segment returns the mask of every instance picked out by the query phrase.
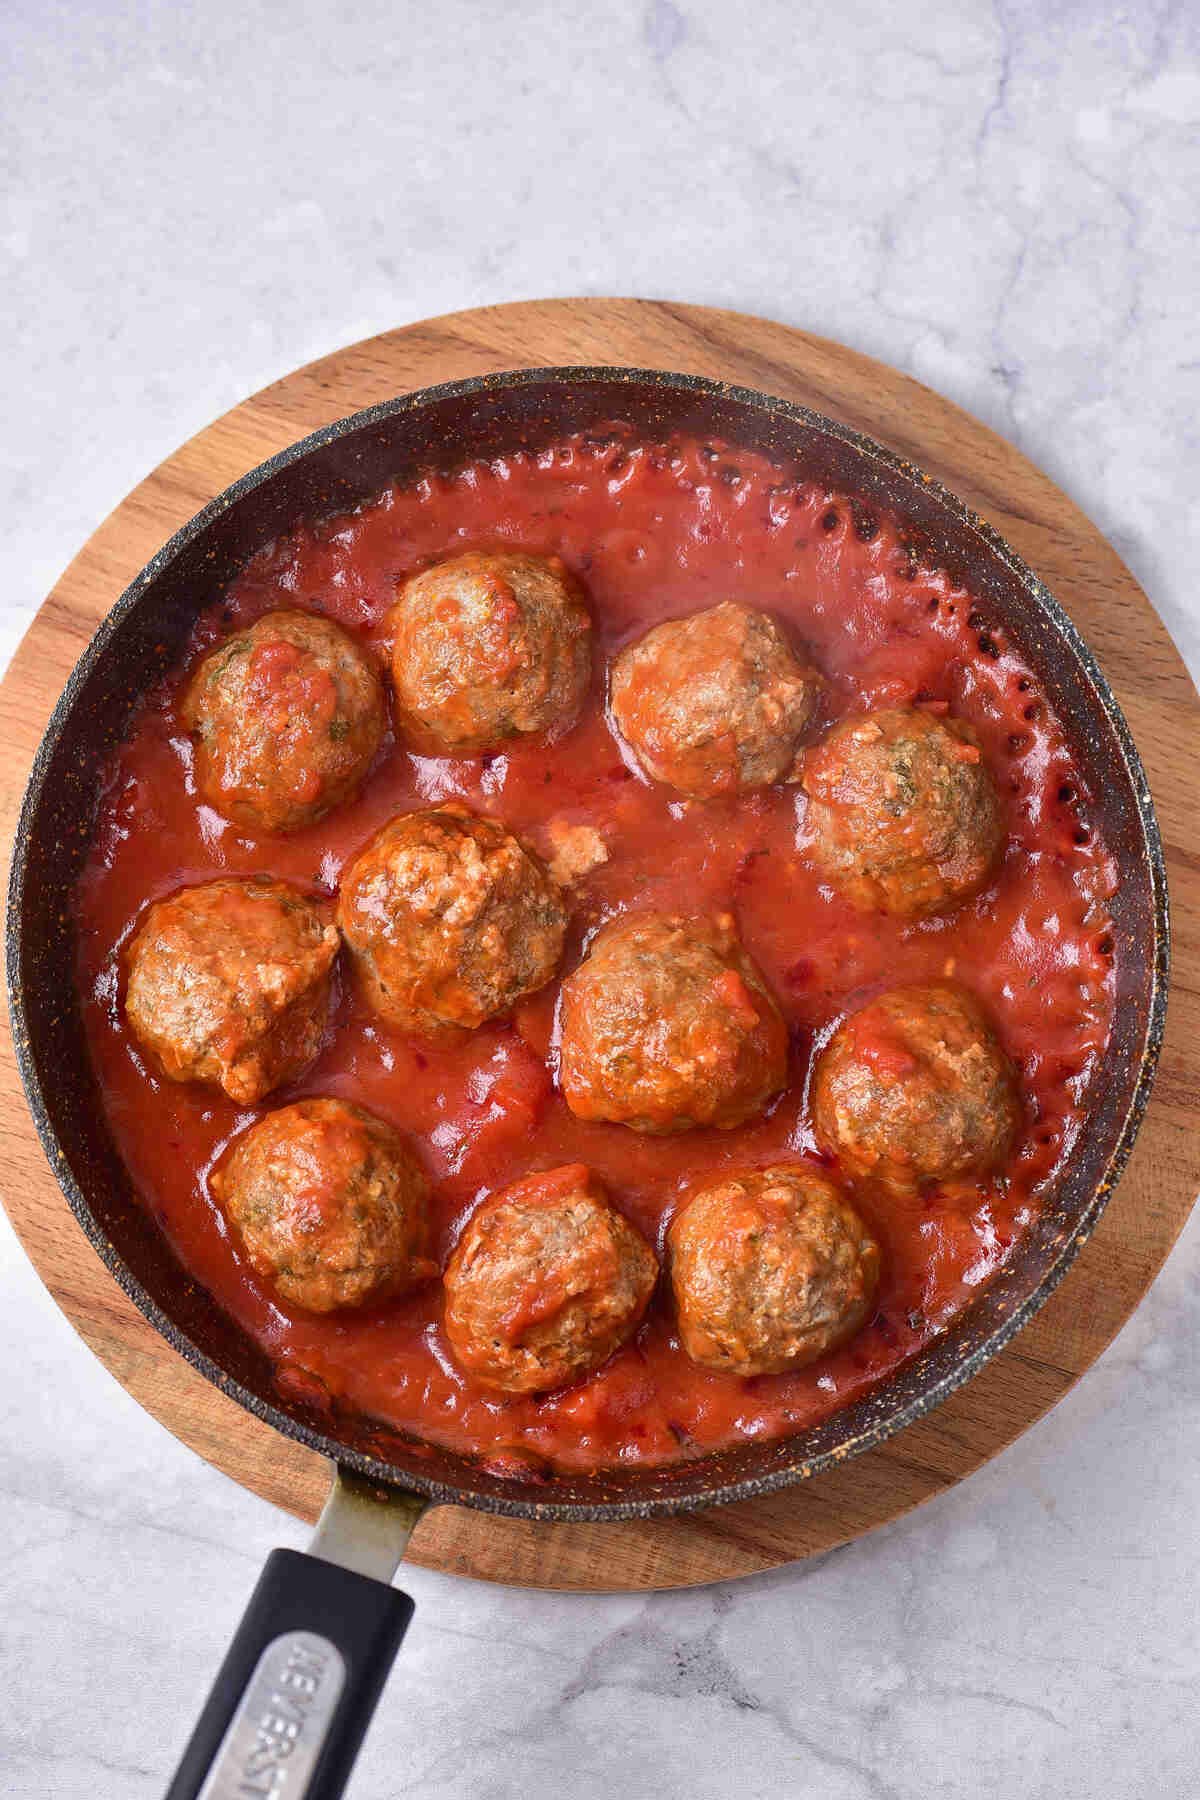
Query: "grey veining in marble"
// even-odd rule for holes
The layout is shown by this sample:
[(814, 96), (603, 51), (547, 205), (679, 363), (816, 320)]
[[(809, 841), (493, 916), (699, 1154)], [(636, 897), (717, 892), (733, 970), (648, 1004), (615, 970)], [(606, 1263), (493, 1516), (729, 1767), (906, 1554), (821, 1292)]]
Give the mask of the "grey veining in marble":
[[(170, 0), (8, 0), (0, 20), (0, 345), (5, 427), (0, 448), (0, 652), (7, 656), (64, 562), (125, 492), (179, 442), (256, 387), (338, 344), (433, 312), (536, 293), (643, 293), (739, 306), (832, 335), (908, 370), (985, 418), (1044, 466), (1110, 534), (1200, 668), (1200, 352), (1200, 11), (1183, 1), (1037, 0), (718, 4), (713, 0), (478, 0), (172, 4)], [(824, 1800), (1193, 1799), (1199, 1789), (1200, 1227), (1191, 1227), (1132, 1325), (1073, 1395), (993, 1466), (911, 1519), (818, 1563), (724, 1589), (640, 1599), (516, 1594), (412, 1573), (419, 1611), (353, 1787), (360, 1800), (585, 1800), (819, 1796)], [(303, 1534), (206, 1467), (139, 1411), (72, 1336), (4, 1227), (0, 1240), (0, 1495), (0, 1791), (65, 1800), (157, 1796), (266, 1549)]]

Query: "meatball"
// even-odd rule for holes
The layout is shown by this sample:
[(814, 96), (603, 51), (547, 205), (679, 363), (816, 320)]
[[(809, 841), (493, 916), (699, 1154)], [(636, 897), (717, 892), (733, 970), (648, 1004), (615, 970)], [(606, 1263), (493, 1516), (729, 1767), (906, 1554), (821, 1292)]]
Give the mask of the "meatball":
[(241, 1105), (254, 1103), (276, 1086), (299, 1075), (317, 1055), (325, 1030), (338, 935), (325, 910), (288, 884), (266, 878), (243, 880), (228, 878), (185, 889), (150, 906), (128, 950), (125, 1010), (130, 1027), (171, 1080), (213, 1082)]
[(817, 1139), (852, 1177), (872, 1179), (896, 1193), (914, 1192), (922, 1183), (985, 1175), (1004, 1160), (1019, 1124), (1019, 1107), (1015, 1074), (976, 998), (956, 985), (896, 987), (845, 1019), (817, 1060), (811, 1090), (813, 1123)]
[(253, 831), (288, 834), (313, 823), (354, 793), (379, 748), (387, 721), (382, 683), (371, 661), (345, 630), (327, 618), (294, 611), (274, 611), (226, 641), (204, 659), (190, 681), (183, 701), (182, 718), (195, 740), (196, 781), (201, 795), (218, 813)]
[(610, 704), (617, 727), (642, 769), (653, 778), (691, 796), (713, 796), (797, 779), (798, 749), (818, 703), (822, 684), (814, 671), (798, 659), (780, 625), (768, 615), (728, 602), (702, 612), (658, 625), (617, 655), (611, 669)]
[(800, 780), (808, 797), (809, 856), (856, 907), (906, 917), (920, 917), (951, 907), (983, 886), (1002, 844), (1003, 828), (997, 791), (969, 726), (916, 708), (894, 708), (846, 719), (806, 753)]
[(879, 1277), (880, 1249), (859, 1215), (830, 1182), (801, 1163), (733, 1174), (693, 1195), (671, 1224), (668, 1241), (680, 1337), (688, 1357), (707, 1367), (744, 1376), (775, 1373), (807, 1364), (851, 1339), (870, 1315)]
[(580, 1118), (616, 1121), (647, 1133), (666, 1134), (698, 1126), (735, 1127), (759, 1112), (786, 1083), (788, 1033), (761, 974), (742, 949), (732, 917), (690, 918), (647, 912), (619, 917), (598, 931), (583, 962), (562, 986), (560, 1080), (568, 1106)]
[(371, 1005), (387, 1020), (405, 1030), (435, 1036), (478, 1025), (510, 1010), (519, 998), (541, 987), (556, 972), (568, 918), (559, 890), (538, 858), (498, 823), (454, 804), (392, 818), (359, 854), (342, 879), (337, 919)]
[(412, 747), (435, 754), (466, 755), (495, 750), (517, 736), (565, 732), (576, 720), (589, 685), (591, 669), (591, 623), (580, 588), (559, 558), (512, 552), (473, 552), (440, 562), (403, 582), (390, 616), (393, 679), (401, 730)]
[(437, 1272), (426, 1257), (428, 1189), (424, 1174), (402, 1137), (390, 1125), (364, 1109), (334, 1098), (311, 1098), (270, 1113), (244, 1134), (210, 1182), (252, 1265), (289, 1303), (317, 1314), (362, 1305), (394, 1295)]
[(487, 1198), (471, 1217), (445, 1270), (445, 1331), (459, 1364), (480, 1382), (515, 1393), (537, 1393), (557, 1388), (593, 1373), (633, 1333), (647, 1306), (659, 1272), (655, 1255), (641, 1234), (609, 1203), (587, 1167), (576, 1165), (532, 1175)]

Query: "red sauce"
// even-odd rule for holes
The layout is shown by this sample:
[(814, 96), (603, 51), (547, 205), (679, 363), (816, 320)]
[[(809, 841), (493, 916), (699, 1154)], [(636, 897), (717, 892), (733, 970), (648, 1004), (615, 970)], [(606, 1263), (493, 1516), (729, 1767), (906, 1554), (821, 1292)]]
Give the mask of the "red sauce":
[[(294, 838), (253, 840), (195, 801), (175, 676), (147, 696), (104, 785), (94, 846), (77, 890), (86, 1030), (112, 1129), (136, 1187), (189, 1270), (276, 1362), (281, 1390), (360, 1411), (500, 1466), (529, 1455), (568, 1468), (657, 1463), (809, 1426), (886, 1376), (952, 1319), (1005, 1259), (1082, 1127), (1089, 1084), (1108, 1037), (1115, 979), (1104, 897), (1113, 891), (1114, 866), (1086, 819), (1087, 795), (1067, 738), (1018, 653), (944, 573), (921, 566), (898, 525), (748, 453), (695, 443), (642, 446), (618, 434), (496, 460), (388, 493), (353, 514), (305, 526), (261, 552), (195, 630), (191, 662), (227, 631), (279, 605), (320, 609), (377, 641), (398, 578), (436, 556), (495, 543), (561, 555), (590, 591), (600, 644), (593, 706), (565, 741), (455, 761), (416, 757), (387, 742), (360, 797)], [(456, 1046), (428, 1046), (391, 1031), (342, 990), (319, 1062), (277, 1101), (326, 1092), (361, 1100), (411, 1136), (435, 1183), (435, 1245), (442, 1260), (481, 1195), (539, 1169), (584, 1162), (659, 1248), (684, 1184), (701, 1174), (813, 1152), (804, 1094), (812, 1049), (847, 1011), (891, 983), (955, 976), (982, 995), (1021, 1074), (1027, 1124), (1004, 1178), (888, 1203), (861, 1197), (886, 1258), (876, 1317), (849, 1347), (796, 1374), (744, 1379), (702, 1371), (683, 1357), (661, 1294), (639, 1334), (591, 1381), (555, 1396), (499, 1398), (457, 1370), (441, 1337), (439, 1284), (368, 1313), (315, 1317), (285, 1308), (241, 1258), (206, 1180), (230, 1140), (253, 1116), (214, 1092), (164, 1081), (146, 1063), (122, 1021), (118, 956), (143, 905), (185, 883), (259, 869), (328, 893), (351, 855), (389, 815), (452, 796), (502, 818), (549, 856), (551, 818), (597, 829), (611, 858), (576, 884), (569, 968), (588, 929), (620, 908), (733, 909), (751, 953), (773, 986), (793, 1035), (791, 1087), (763, 1120), (731, 1133), (695, 1132), (664, 1141), (572, 1117), (553, 1078), (555, 985)], [(858, 914), (820, 885), (795, 852), (804, 799), (794, 787), (696, 805), (641, 781), (626, 764), (603, 718), (603, 660), (650, 624), (730, 597), (787, 619), (829, 677), (832, 715), (914, 700), (970, 719), (1004, 798), (1010, 837), (993, 887), (950, 917), (912, 924)]]

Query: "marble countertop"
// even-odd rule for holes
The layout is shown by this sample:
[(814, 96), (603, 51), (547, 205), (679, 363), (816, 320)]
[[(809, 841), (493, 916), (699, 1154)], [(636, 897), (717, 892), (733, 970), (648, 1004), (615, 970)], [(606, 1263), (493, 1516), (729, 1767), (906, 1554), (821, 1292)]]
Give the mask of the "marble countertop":
[[(1200, 371), (1194, 322), (1200, 272), (1200, 13), (1174, 0), (928, 0), (826, 7), (776, 0), (737, 10), (706, 0), (452, 0), (434, 8), (380, 0), (334, 9), (315, 0), (8, 2), (0, 48), (0, 360), (9, 426), (0, 454), (0, 655), (8, 656), (63, 564), (126, 491), (184, 438), (263, 383), (340, 344), (432, 312), (539, 293), (643, 293), (730, 305), (830, 334), (909, 371), (986, 419), (1046, 468), (1109, 534), (1200, 669)], [(1200, 1221), (1193, 1223), (1131, 1326), (1066, 1401), (992, 1466), (907, 1520), (823, 1560), (736, 1585), (661, 1597), (585, 1598), (488, 1589), (416, 1572), (405, 1576), (419, 1609), (351, 1790), (361, 1800), (584, 1800), (818, 1796), (825, 1800), (1193, 1799), (1200, 1786), (1198, 1572), (1200, 1557)], [(267, 1548), (305, 1534), (215, 1473), (140, 1411), (72, 1336), (4, 1225), (0, 1230), (0, 1487), (7, 1524), (0, 1560), (0, 1790), (64, 1800), (158, 1796)]]

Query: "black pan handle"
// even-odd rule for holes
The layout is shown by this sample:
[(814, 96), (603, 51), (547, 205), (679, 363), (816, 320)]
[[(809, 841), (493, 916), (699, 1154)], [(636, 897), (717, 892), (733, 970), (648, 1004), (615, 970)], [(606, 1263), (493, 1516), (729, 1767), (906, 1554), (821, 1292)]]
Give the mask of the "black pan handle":
[[(244, 1795), (286, 1793), (288, 1800), (336, 1800), (342, 1795), (381, 1692), (414, 1611), (412, 1599), (386, 1583), (318, 1555), (277, 1548), (270, 1555), (165, 1800), (244, 1800)], [(345, 1507), (346, 1477), (340, 1474), (326, 1516), (341, 1496)], [(362, 1560), (378, 1568), (379, 1559), (368, 1554)]]

